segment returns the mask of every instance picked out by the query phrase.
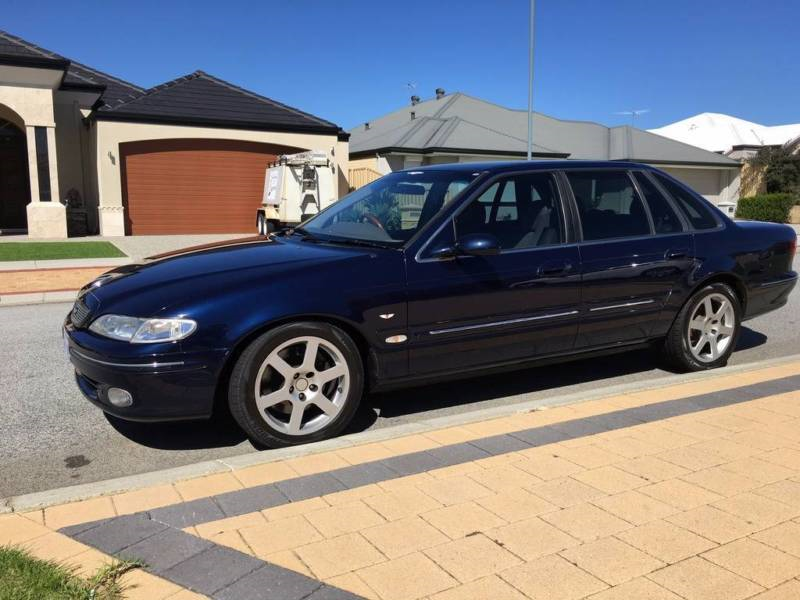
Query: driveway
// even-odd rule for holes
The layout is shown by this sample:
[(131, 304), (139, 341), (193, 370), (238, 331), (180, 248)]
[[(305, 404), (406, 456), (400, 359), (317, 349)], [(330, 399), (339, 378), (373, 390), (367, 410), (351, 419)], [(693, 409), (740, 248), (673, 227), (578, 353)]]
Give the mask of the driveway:
[[(0, 351), (0, 420), (2, 431), (0, 438), (0, 498), (171, 467), (253, 451), (253, 447), (235, 428), (223, 423), (149, 424), (111, 422), (81, 397), (72, 379), (72, 371), (63, 354), (59, 327), (69, 308), (68, 303), (0, 308), (0, 320), (5, 342)], [(571, 363), (570, 367), (549, 366), (507, 374), (373, 396), (366, 401), (354, 429), (377, 428), (431, 417), (465, 412), (497, 405), (540, 399), (624, 383), (670, 377), (652, 353), (637, 352)], [(748, 322), (730, 364), (745, 363), (797, 353), (800, 346), (800, 292), (794, 292), (788, 305), (779, 311)], [(800, 260), (796, 259), (794, 269), (800, 271)]]

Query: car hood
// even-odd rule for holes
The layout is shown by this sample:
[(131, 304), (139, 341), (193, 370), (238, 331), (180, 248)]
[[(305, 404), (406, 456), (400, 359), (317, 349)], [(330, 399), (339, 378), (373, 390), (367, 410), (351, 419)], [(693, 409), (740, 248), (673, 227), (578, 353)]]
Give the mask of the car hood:
[[(140, 316), (157, 316), (178, 303), (185, 304), (187, 299), (200, 296), (207, 299), (242, 284), (265, 278), (280, 279), (283, 283), (305, 270), (368, 259), (374, 255), (373, 249), (304, 241), (300, 237), (286, 238), (254, 237), (191, 248), (152, 257), (148, 262), (122, 266), (108, 272), (87, 286), (82, 292), (93, 312), (115, 312)], [(376, 250), (380, 252), (394, 252), (391, 250)]]

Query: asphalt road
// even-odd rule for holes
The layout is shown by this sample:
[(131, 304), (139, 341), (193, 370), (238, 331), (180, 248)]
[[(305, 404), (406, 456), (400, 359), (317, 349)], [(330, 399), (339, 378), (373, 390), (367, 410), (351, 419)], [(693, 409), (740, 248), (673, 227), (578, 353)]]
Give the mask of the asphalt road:
[[(0, 498), (156, 470), (254, 451), (253, 446), (233, 427), (225, 423), (206, 422), (167, 424), (137, 424), (111, 421), (79, 395), (61, 344), (60, 324), (70, 307), (68, 303), (0, 308), (0, 331), (4, 331), (0, 348)], [(570, 363), (570, 367), (548, 366), (511, 373), (368, 397), (353, 430), (381, 427), (513, 402), (519, 402), (628, 382), (649, 380), (667, 375), (654, 354), (642, 351)], [(730, 364), (739, 364), (800, 353), (800, 292), (796, 291), (785, 308), (748, 322)], [(800, 259), (796, 259), (794, 269), (800, 271)]]

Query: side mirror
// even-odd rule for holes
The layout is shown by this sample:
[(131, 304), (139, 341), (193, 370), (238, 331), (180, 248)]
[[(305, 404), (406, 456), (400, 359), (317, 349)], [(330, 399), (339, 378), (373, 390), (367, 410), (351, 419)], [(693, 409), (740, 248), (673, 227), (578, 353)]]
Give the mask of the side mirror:
[(500, 254), (500, 244), (498, 239), (493, 235), (486, 233), (467, 234), (456, 241), (456, 248), (459, 254), (474, 256), (488, 256)]

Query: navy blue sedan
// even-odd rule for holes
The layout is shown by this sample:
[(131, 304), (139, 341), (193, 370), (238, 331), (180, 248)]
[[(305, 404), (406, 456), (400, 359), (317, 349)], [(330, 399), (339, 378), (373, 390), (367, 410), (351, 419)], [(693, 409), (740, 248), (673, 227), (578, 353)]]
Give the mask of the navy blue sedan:
[(694, 371), (724, 366), (735, 348), (742, 321), (784, 306), (798, 276), (791, 270), (797, 235), (786, 225), (732, 221), (688, 187), (655, 168), (633, 163), (549, 161), (434, 166), (392, 173), (356, 191), (300, 226), (270, 236), (250, 238), (161, 257), (148, 263), (114, 269), (83, 289), (64, 325), (65, 339), (81, 392), (102, 410), (127, 420), (203, 419), (227, 409), (254, 442), (272, 447), (316, 441), (340, 433), (352, 419), (365, 392), (602, 353), (659, 345), (676, 369)]

